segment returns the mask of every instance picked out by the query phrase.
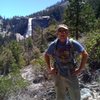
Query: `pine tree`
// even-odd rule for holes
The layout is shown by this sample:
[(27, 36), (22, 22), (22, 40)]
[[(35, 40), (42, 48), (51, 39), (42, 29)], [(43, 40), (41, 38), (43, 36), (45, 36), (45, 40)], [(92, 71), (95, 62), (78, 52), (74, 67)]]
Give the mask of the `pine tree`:
[(95, 17), (92, 7), (88, 4), (90, 3), (84, 2), (81, 0), (69, 0), (69, 4), (67, 9), (66, 10), (65, 20), (65, 24), (67, 24), (70, 28), (72, 32), (76, 38), (77, 40), (81, 34), (82, 33), (84, 33), (91, 30), (91, 28), (94, 28), (95, 22)]

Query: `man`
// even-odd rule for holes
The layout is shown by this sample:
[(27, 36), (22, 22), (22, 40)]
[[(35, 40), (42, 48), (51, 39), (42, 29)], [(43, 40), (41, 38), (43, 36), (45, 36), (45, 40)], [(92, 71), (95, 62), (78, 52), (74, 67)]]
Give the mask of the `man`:
[[(53, 74), (55, 77), (55, 82), (56, 96), (56, 100), (80, 100), (80, 92), (79, 85), (77, 77), (80, 72), (81, 72), (84, 67), (87, 60), (88, 54), (84, 48), (80, 43), (75, 40), (69, 39), (69, 32), (70, 34), (68, 27), (64, 24), (60, 24), (59, 26), (58, 24), (57, 33), (57, 39), (52, 42), (48, 48), (45, 53), (45, 60), (47, 64), (48, 68), (48, 70), (49, 74)], [(81, 58), (81, 62), (79, 67), (75, 67), (74, 61), (73, 50), (77, 51), (79, 55), (83, 56)], [(54, 66), (51, 65), (51, 58), (55, 59), (54, 60)]]

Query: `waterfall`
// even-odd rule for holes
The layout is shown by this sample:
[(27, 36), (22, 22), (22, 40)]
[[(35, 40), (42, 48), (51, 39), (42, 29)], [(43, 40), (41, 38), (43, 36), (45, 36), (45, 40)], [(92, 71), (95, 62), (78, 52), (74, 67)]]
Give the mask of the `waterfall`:
[(25, 37), (27, 38), (32, 35), (32, 19), (34, 18), (29, 18), (28, 21), (28, 27)]
[[(36, 22), (39, 21), (39, 22), (43, 23), (43, 24), (36, 23), (40, 25), (40, 27), (46, 27), (45, 25), (47, 24), (47, 22), (45, 22), (46, 20), (49, 20), (50, 19), (50, 16), (38, 16), (38, 17), (28, 18), (28, 28), (27, 28), (27, 31), (25, 35), (26, 38), (28, 38), (29, 36), (32, 36), (32, 22), (34, 20)], [(43, 26), (43, 24), (45, 24), (44, 26)], [(45, 21), (44, 21), (45, 20)], [(43, 21), (44, 21), (44, 22)], [(46, 23), (46, 24), (45, 23)], [(42, 26), (41, 26), (42, 25)]]

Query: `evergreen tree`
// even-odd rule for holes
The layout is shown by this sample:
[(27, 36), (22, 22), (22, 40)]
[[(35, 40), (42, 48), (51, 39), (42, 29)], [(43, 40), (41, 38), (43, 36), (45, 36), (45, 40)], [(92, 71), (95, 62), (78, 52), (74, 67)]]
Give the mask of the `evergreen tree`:
[(66, 8), (65, 22), (71, 29), (72, 32), (76, 38), (77, 40), (81, 34), (79, 33), (83, 33), (91, 30), (91, 28), (94, 28), (95, 22), (95, 17), (92, 7), (86, 2), (81, 1), (83, 0), (69, 0), (69, 4), (67, 10)]
[(2, 46), (0, 49), (0, 69), (1, 73), (0, 74), (5, 75), (6, 75), (10, 72), (9, 71), (15, 70), (13, 69), (15, 64), (15, 60), (10, 49), (6, 47)]
[(15, 60), (16, 64), (18, 64), (19, 68), (20, 66), (20, 62), (21, 52), (21, 48), (20, 44), (16, 41), (12, 41), (10, 45), (10, 49)]
[(88, 1), (91, 6), (92, 4), (92, 7), (95, 13), (96, 17), (96, 18), (100, 18), (100, 0), (86, 0)]

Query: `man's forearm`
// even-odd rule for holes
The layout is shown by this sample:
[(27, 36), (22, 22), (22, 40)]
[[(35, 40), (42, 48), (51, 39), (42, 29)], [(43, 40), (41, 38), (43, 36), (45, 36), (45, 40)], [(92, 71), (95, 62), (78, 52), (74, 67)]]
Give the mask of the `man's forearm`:
[(82, 58), (81, 63), (79, 69), (81, 70), (85, 67), (86, 61), (87, 63), (88, 53), (86, 51), (83, 51), (82, 54)]
[(50, 67), (50, 58), (48, 54), (45, 54), (45, 60), (48, 67), (49, 69)]

